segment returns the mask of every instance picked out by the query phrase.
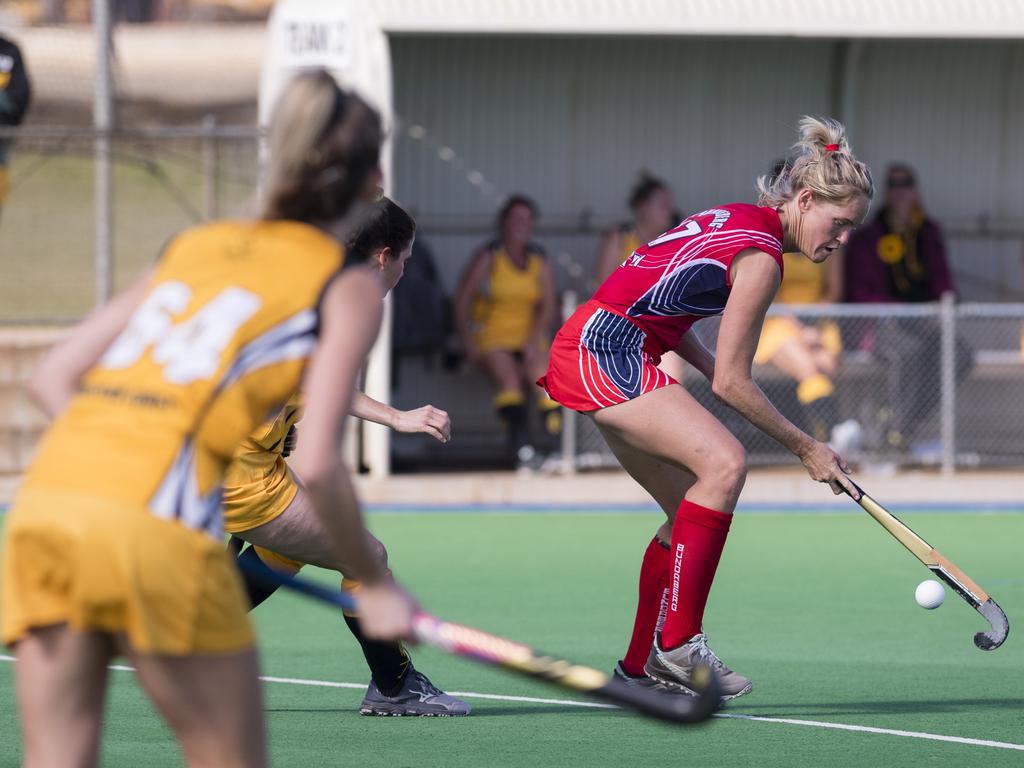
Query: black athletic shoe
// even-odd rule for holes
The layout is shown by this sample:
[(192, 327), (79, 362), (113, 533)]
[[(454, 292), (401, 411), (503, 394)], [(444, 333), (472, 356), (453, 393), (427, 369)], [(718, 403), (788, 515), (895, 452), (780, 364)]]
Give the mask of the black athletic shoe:
[(375, 683), (371, 682), (359, 710), (361, 715), (393, 716), (446, 717), (468, 716), (471, 711), (470, 706), (461, 700), (442, 691), (432, 684), (428, 678), (413, 668), (406, 676), (401, 688), (394, 696), (386, 696), (382, 694)]

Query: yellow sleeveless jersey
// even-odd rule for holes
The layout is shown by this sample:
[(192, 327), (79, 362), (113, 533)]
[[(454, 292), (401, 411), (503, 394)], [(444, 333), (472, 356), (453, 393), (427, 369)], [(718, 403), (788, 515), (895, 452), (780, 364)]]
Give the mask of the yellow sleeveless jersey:
[(262, 425), (241, 442), (225, 472), (223, 483), (223, 513), (225, 530), (230, 533), (240, 533), (271, 521), (284, 512), (297, 493), (298, 484), (288, 468), (283, 455), (284, 441), (290, 429), (301, 417), (301, 397), (296, 394), (288, 402), (277, 417)]
[(636, 229), (630, 228), (622, 232), (622, 261), (623, 263), (634, 253), (636, 249), (645, 244), (640, 241), (635, 230)]
[(527, 261), (524, 269), (519, 269), (512, 262), (503, 247), (497, 246), (494, 251), (491, 270), (473, 306), (473, 320), (476, 331), (477, 342), (482, 350), (502, 349), (519, 350), (524, 347), (534, 324), (537, 306), (542, 297), (542, 273), (544, 262), (543, 254), (535, 250), (528, 251)]
[(305, 361), (317, 345), (318, 303), (327, 284), (343, 263), (343, 248), (317, 229), (297, 222), (238, 222), (224, 221), (186, 231), (173, 240), (162, 257), (148, 291), (126, 327), (84, 381), (81, 389), (47, 434), (27, 474), (24, 486), (65, 490), (146, 507), (155, 515), (217, 536), (221, 532), (221, 486), (223, 473), (239, 444), (269, 418), (276, 417), (297, 390)]
[[(800, 253), (783, 253), (784, 277), (773, 303), (780, 304), (809, 304), (823, 302), (825, 293), (826, 268), (824, 264), (815, 263)], [(800, 338), (803, 326), (796, 318), (776, 315), (766, 318), (755, 354), (754, 362), (760, 365), (768, 364), (785, 344), (791, 340)], [(842, 349), (838, 328), (834, 323), (819, 323), (820, 345), (836, 354)]]
[(813, 262), (801, 253), (784, 253), (783, 257), (784, 265), (783, 279), (775, 299), (776, 303), (806, 304), (822, 302), (824, 296), (826, 269), (825, 265)]

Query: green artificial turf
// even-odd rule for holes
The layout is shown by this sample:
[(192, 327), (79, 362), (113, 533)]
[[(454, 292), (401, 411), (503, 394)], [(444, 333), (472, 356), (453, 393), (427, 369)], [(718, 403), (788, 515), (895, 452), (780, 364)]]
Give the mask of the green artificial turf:
[[(727, 713), (842, 723), (1024, 744), (1024, 646), (1013, 632), (1004, 647), (990, 654), (975, 650), (971, 638), (983, 620), (953, 595), (935, 612), (916, 607), (913, 588), (929, 573), (864, 514), (740, 514), (733, 526), (705, 622), (713, 646), (728, 664), (754, 679), (754, 693), (728, 706)], [(472, 699), (474, 716), (459, 720), (370, 719), (356, 714), (362, 691), (276, 682), (264, 686), (273, 764), (281, 766), (529, 766), (738, 766), (1023, 765), (1024, 752), (798, 725), (719, 719), (697, 728), (671, 728), (620, 712), (548, 703)], [(394, 570), (431, 612), (523, 641), (593, 666), (609, 670), (622, 653), (629, 634), (639, 559), (658, 520), (645, 514), (574, 514), (376, 513), (371, 526), (388, 546)], [(364, 684), (368, 677), (355, 644), (333, 611), (291, 595), (278, 595), (256, 611), (267, 676)], [(1024, 615), (1024, 579), (1020, 549), (1024, 536), (1024, 514), (912, 514), (903, 517), (998, 599), (1012, 620)], [(108, 707), (103, 766), (180, 766), (174, 744), (127, 672), (116, 672)], [(576, 700), (576, 695), (424, 649), (416, 649), (416, 665), (449, 690)], [(0, 765), (17, 765), (17, 734), (9, 663), (0, 664)]]

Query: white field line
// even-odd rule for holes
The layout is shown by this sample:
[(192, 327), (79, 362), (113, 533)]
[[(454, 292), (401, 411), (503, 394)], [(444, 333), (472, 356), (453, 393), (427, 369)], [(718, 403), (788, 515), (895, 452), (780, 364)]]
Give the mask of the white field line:
[[(1021, 744), (896, 729), (890, 729), (833, 722), (728, 713), (718, 713), (713, 716), (719, 718), (811, 727), (862, 733), (894, 736), (975, 746), (1024, 751), (1024, 744)], [(535, 703), (599, 709), (619, 709), (614, 705), (583, 701), (480, 693), (450, 691), (452, 695), (467, 698), (528, 703)], [(366, 683), (349, 683), (309, 679), (262, 676), (261, 680), (265, 682), (328, 688), (365, 690)], [(133, 667), (111, 664), (110, 669), (118, 671), (134, 671)], [(0, 655), (0, 661), (11, 662), (15, 661), (13, 656)]]

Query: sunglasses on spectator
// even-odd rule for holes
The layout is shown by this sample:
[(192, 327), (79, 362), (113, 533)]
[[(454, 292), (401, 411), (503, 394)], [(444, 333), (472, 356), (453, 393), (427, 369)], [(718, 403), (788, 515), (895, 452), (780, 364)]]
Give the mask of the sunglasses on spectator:
[(913, 188), (915, 185), (914, 179), (907, 177), (896, 177), (887, 179), (887, 189), (902, 189)]

